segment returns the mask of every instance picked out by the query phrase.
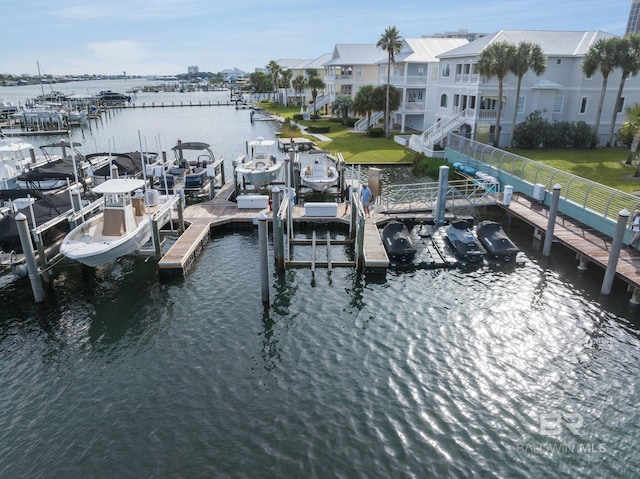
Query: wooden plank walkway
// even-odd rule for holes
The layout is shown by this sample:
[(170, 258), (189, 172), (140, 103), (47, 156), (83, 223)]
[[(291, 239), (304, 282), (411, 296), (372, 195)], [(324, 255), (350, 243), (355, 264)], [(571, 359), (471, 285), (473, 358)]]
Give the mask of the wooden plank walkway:
[[(271, 221), (272, 213), (269, 209), (239, 209), (235, 203), (228, 200), (229, 186), (225, 185), (213, 200), (208, 201), (189, 206), (184, 210), (183, 219), (189, 226), (158, 263), (160, 273), (168, 275), (181, 275), (186, 273), (192, 265), (194, 260), (208, 242), (211, 228), (217, 226), (232, 223), (253, 224), (260, 213), (264, 212)], [(364, 249), (363, 253), (365, 270), (375, 270), (386, 269), (390, 264), (376, 225), (377, 220), (387, 217), (379, 213), (372, 213), (371, 218), (367, 218), (365, 224)], [(338, 217), (311, 217), (305, 216), (305, 209), (303, 205), (295, 205), (292, 209), (292, 215), (295, 222), (331, 222), (349, 224), (349, 216), (340, 216), (342, 205), (338, 208)], [(351, 266), (353, 262), (341, 261), (332, 261), (332, 266)], [(318, 261), (315, 265), (329, 267), (328, 262)]]
[[(593, 229), (565, 215), (558, 213), (556, 217), (556, 223), (554, 227), (554, 239), (576, 253), (583, 256), (592, 262), (603, 268), (607, 267), (611, 250), (612, 238)], [(499, 203), (499, 205), (509, 213), (546, 233), (549, 211), (547, 206), (540, 205), (530, 198), (520, 194), (514, 194), (509, 206)], [(640, 287), (640, 252), (623, 246), (620, 253), (616, 269), (616, 276), (636, 288)]]

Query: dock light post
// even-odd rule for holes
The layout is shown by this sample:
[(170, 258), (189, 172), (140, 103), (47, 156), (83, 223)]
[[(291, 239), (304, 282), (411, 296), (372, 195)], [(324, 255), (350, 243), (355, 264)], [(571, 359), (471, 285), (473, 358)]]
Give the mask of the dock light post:
[(258, 224), (260, 260), (261, 291), (262, 295), (262, 302), (265, 307), (269, 307), (269, 276), (268, 255), (267, 240), (268, 242), (267, 223), (267, 217), (265, 213), (261, 212), (258, 217)]
[(624, 209), (619, 212), (619, 216), (616, 227), (611, 246), (611, 250), (607, 264), (601, 289), (601, 293), (606, 295), (610, 294), (615, 276), (621, 248), (622, 245), (628, 219), (630, 212), (626, 209)]
[(552, 199), (549, 211), (549, 215), (547, 225), (547, 231), (546, 231), (543, 249), (543, 256), (550, 256), (555, 224), (558, 208), (560, 193), (561, 189), (561, 185), (555, 184), (553, 187)]
[(27, 217), (22, 213), (18, 213), (15, 218), (18, 230), (20, 240), (27, 266), (27, 270), (31, 285), (34, 297), (36, 303), (41, 303), (45, 299), (43, 287), (40, 279), (39, 272), (29, 233), (27, 222)]

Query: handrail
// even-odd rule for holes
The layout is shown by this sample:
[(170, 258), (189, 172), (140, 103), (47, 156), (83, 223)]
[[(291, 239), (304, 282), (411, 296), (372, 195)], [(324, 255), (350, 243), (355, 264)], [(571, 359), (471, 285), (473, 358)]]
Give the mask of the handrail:
[[(604, 219), (610, 222), (617, 222), (620, 212), (624, 209), (630, 212), (640, 209), (640, 198), (636, 196), (561, 170), (522, 156), (507, 152), (462, 136), (450, 133), (447, 137), (447, 148), (467, 157), (471, 166), (478, 162), (493, 169), (498, 174), (508, 175), (530, 187), (536, 184), (541, 184), (550, 192), (557, 183), (561, 186), (561, 193), (560, 198), (566, 201), (567, 205), (564, 209), (571, 207), (578, 211), (584, 211), (584, 218), (575, 218), (584, 222), (589, 220), (588, 215), (591, 215), (593, 220)], [(562, 204), (559, 212), (563, 212)], [(499, 155), (499, 162), (495, 159)], [(607, 234), (609, 231), (600, 231)]]

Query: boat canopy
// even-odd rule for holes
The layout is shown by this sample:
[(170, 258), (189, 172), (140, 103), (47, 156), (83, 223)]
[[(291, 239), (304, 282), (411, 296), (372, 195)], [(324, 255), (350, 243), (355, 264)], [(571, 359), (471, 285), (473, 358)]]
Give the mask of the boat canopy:
[(111, 179), (93, 188), (93, 192), (100, 194), (120, 194), (129, 193), (139, 189), (144, 189), (145, 181), (141, 179)]

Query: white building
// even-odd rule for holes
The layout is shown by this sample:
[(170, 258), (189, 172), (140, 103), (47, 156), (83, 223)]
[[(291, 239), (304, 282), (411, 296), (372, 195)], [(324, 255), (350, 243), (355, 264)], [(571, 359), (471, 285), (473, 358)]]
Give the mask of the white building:
[[(492, 141), (495, 127), (498, 87), (497, 78), (486, 79), (479, 75), (477, 64), (478, 57), (485, 48), (494, 42), (505, 41), (516, 45), (524, 40), (540, 45), (547, 58), (546, 71), (539, 77), (530, 71), (523, 77), (519, 99), (515, 98), (517, 82), (515, 75), (509, 75), (503, 83), (503, 98), (500, 140), (500, 145), (506, 145), (513, 127), (512, 116), (516, 104), (518, 109), (516, 124), (521, 123), (531, 112), (540, 111), (543, 117), (550, 121), (582, 121), (594, 125), (604, 77), (598, 72), (588, 78), (582, 71), (582, 64), (589, 47), (600, 39), (614, 36), (600, 31), (538, 31), (502, 30), (441, 54), (437, 87), (439, 100), (439, 106), (436, 115), (442, 123), (446, 123), (472, 138), (486, 142)], [(598, 134), (601, 145), (605, 142), (609, 132), (617, 90), (621, 79), (621, 71), (617, 68), (609, 76)], [(640, 102), (640, 77), (627, 78), (622, 100), (617, 106), (619, 113), (616, 120), (615, 132), (626, 119), (624, 112), (626, 106)]]
[[(400, 132), (404, 133), (408, 129), (423, 131), (436, 121), (436, 114), (439, 108), (438, 97), (439, 62), (438, 55), (468, 43), (467, 39), (457, 38), (422, 37), (415, 39), (405, 39), (403, 47), (400, 53), (395, 55), (395, 62), (391, 68), (390, 83), (401, 91), (402, 97), (400, 108), (393, 113), (392, 120), (394, 124), (399, 126)], [(387, 81), (387, 53), (384, 52), (385, 59), (378, 61), (378, 84), (385, 85)]]

